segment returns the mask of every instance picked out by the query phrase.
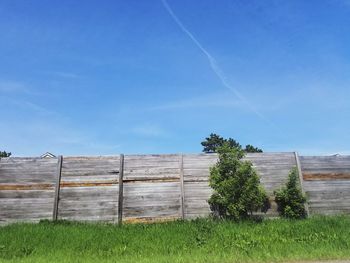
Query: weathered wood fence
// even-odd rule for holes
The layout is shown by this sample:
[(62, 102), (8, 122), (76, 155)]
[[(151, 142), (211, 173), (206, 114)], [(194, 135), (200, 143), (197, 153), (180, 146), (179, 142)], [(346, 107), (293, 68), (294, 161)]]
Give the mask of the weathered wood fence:
[[(0, 159), (0, 223), (24, 221), (34, 222), (43, 219), (62, 219), (92, 221), (131, 222), (176, 219), (188, 219), (210, 215), (210, 210), (207, 202), (212, 190), (208, 185), (209, 167), (217, 162), (217, 154), (168, 154), (166, 155), (131, 155), (88, 157), (29, 158), (12, 157)], [(285, 182), (292, 167), (298, 167), (302, 174), (301, 181), (304, 190), (309, 197), (308, 205), (311, 214), (319, 213), (323, 214), (350, 213), (350, 156), (314, 157), (300, 157), (295, 153), (254, 153), (246, 156), (258, 171), (262, 182), (271, 198), (272, 206), (268, 213), (269, 216), (276, 216), (276, 205), (273, 200), (273, 191), (280, 188)]]

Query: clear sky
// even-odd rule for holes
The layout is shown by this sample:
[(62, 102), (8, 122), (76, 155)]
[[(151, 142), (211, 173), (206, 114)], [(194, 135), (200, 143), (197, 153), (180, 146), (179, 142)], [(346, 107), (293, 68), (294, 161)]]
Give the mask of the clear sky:
[(17, 156), (37, 156), (47, 151), (65, 155), (106, 155), (122, 153), (193, 153), (201, 151), (200, 141), (212, 132), (238, 140), (242, 144), (252, 144), (268, 151), (298, 151), (302, 154), (350, 154), (350, 0), (315, 0), (265, 1), (221, 0), (217, 1), (150, 0), (106, 1), (0, 0), (0, 150), (10, 151)]

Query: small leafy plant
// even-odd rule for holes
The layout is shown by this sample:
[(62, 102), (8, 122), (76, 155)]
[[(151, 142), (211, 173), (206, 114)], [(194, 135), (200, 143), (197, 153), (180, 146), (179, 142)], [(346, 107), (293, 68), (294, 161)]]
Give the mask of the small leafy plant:
[(231, 219), (237, 220), (244, 219), (251, 217), (253, 213), (260, 210), (266, 212), (269, 207), (269, 203), (268, 198), (264, 189), (260, 183), (260, 179), (251, 162), (241, 160), (244, 156), (244, 150), (233, 147), (226, 143), (224, 145), (218, 148), (219, 159), (216, 165), (210, 168), (210, 172), (209, 185), (213, 188), (214, 192), (208, 201), (211, 209), (215, 217)]
[(277, 210), (282, 217), (294, 219), (299, 219), (306, 218), (307, 214), (306, 213), (305, 206), (306, 198), (302, 192), (299, 184), (298, 183), (299, 178), (297, 169), (293, 168), (290, 173), (287, 182), (285, 186), (279, 190), (274, 192), (275, 196), (275, 200), (278, 206)]

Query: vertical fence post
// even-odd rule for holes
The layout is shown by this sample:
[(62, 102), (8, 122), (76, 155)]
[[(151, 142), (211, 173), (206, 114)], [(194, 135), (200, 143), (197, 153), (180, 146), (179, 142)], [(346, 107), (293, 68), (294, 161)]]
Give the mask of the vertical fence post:
[(184, 175), (183, 158), (183, 154), (181, 154), (180, 157), (180, 181), (181, 197), (180, 201), (181, 207), (181, 218), (184, 219), (185, 219), (185, 204), (184, 187)]
[(57, 161), (56, 177), (55, 192), (54, 201), (53, 214), (53, 218), (52, 218), (54, 221), (57, 220), (58, 214), (58, 208), (59, 198), (60, 186), (61, 178), (62, 166), (63, 158), (60, 154), (60, 156), (58, 156), (58, 163)]
[[(303, 195), (306, 196), (306, 195), (303, 184), (303, 178), (301, 166), (299, 156), (297, 152), (294, 152), (297, 168), (299, 176), (300, 185)], [(304, 205), (307, 216), (308, 218), (309, 216), (309, 207), (307, 201), (306, 201)]]
[(119, 186), (119, 190), (118, 207), (118, 224), (122, 224), (123, 208), (123, 185), (124, 167), (124, 154), (120, 154), (120, 160), (119, 177), (119, 182), (118, 180)]

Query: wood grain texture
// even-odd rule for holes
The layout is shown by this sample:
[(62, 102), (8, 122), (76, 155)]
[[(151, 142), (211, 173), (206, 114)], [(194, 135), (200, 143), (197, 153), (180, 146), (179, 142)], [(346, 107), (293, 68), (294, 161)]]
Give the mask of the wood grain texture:
[(149, 221), (156, 218), (158, 220), (165, 220), (168, 218), (181, 218), (181, 160), (177, 154), (167, 154), (165, 155), (125, 155), (124, 178), (124, 194), (123, 221), (129, 222), (144, 221)]
[(36, 222), (42, 219), (51, 219), (53, 209), (55, 178), (57, 162), (56, 158), (50, 159), (9, 157), (10, 158), (0, 158), (0, 224), (19, 221), (26, 222)]
[(1, 158), (0, 163), (0, 185), (5, 184), (18, 184), (22, 185), (29, 184), (29, 185), (36, 184), (55, 184), (55, 175), (57, 160), (56, 158), (50, 159), (33, 158), (31, 159), (25, 158), (11, 157), (9, 158)]
[(341, 214), (350, 212), (350, 156), (311, 156), (305, 157), (301, 156), (300, 158), (302, 170), (303, 172), (304, 186), (308, 199), (311, 214)]
[(120, 162), (120, 156), (98, 156), (96, 157), (65, 157), (62, 166), (62, 172), (60, 197), (60, 201), (58, 207), (58, 218), (60, 219), (90, 221), (116, 221), (118, 214), (118, 206)]
[(178, 155), (170, 154), (166, 155), (125, 155), (124, 178), (125, 181), (134, 180), (140, 181), (155, 180), (160, 180), (175, 179), (179, 180), (179, 164)]
[(171, 217), (172, 218), (181, 218), (180, 212), (181, 210), (181, 191), (180, 182), (171, 182), (155, 183), (144, 181), (146, 182), (132, 183), (133, 184), (124, 183), (124, 196), (123, 219), (125, 222), (137, 220), (135, 219), (151, 220), (152, 218), (163, 219)]

